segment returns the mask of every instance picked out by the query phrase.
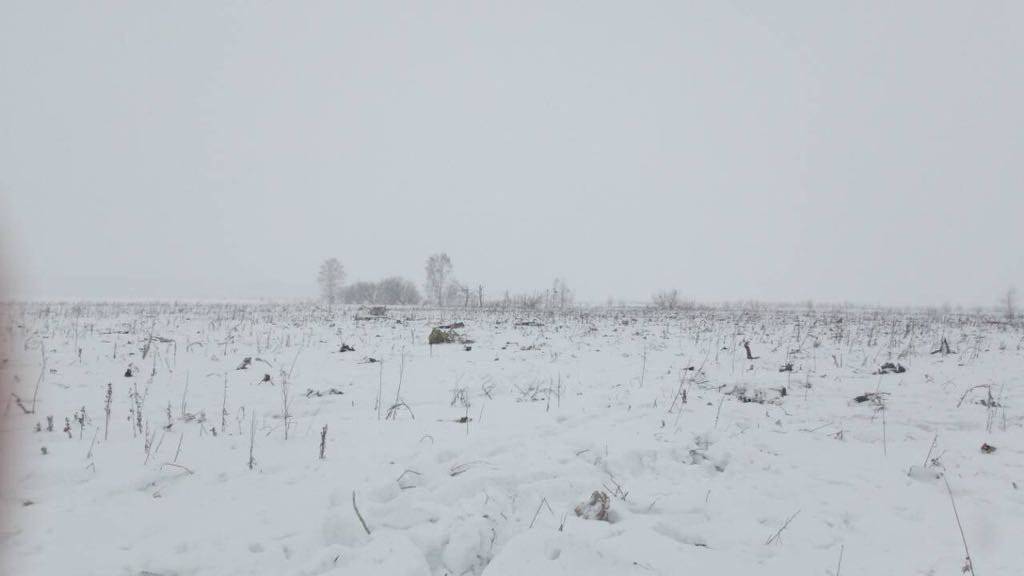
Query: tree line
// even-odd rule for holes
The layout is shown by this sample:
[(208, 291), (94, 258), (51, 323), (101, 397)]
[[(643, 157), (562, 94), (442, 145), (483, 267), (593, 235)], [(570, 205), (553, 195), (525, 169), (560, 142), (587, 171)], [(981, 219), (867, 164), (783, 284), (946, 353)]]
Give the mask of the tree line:
[[(425, 303), (440, 306), (462, 307), (495, 305), (525, 309), (559, 309), (574, 306), (574, 295), (563, 279), (556, 278), (549, 289), (523, 294), (512, 295), (506, 290), (502, 297), (485, 299), (484, 285), (464, 283), (454, 277), (452, 260), (448, 254), (442, 252), (429, 256), (425, 262), (422, 294), (414, 281), (398, 276), (390, 276), (377, 281), (358, 281), (346, 286), (346, 270), (337, 258), (329, 258), (321, 264), (317, 278), (322, 300), (330, 306), (337, 304), (376, 305), (416, 305)], [(697, 305), (693, 300), (683, 300), (677, 288), (658, 292), (651, 296), (649, 305), (665, 310), (691, 309)], [(1011, 287), (1001, 297), (998, 305), (1008, 321), (1015, 319), (1018, 313), (1015, 288)]]
[(423, 293), (415, 283), (405, 277), (393, 276), (376, 281), (357, 281), (346, 285), (347, 274), (343, 264), (336, 258), (329, 258), (321, 264), (317, 278), (322, 300), (329, 306), (337, 304), (378, 305), (414, 305), (426, 303), (441, 306), (464, 307), (494, 305), (514, 306), (520, 308), (564, 308), (573, 306), (574, 294), (563, 279), (555, 279), (550, 289), (528, 294), (511, 295), (507, 290), (501, 297), (486, 299), (483, 285), (462, 282), (455, 278), (453, 261), (448, 254), (442, 252), (428, 256), (424, 266)]
[(329, 258), (321, 264), (317, 279), (322, 299), (330, 306), (340, 303), (357, 304), (412, 305), (421, 303), (423, 299), (415, 284), (410, 280), (397, 276), (387, 277), (378, 281), (358, 281), (345, 286), (346, 274), (344, 267), (337, 258)]

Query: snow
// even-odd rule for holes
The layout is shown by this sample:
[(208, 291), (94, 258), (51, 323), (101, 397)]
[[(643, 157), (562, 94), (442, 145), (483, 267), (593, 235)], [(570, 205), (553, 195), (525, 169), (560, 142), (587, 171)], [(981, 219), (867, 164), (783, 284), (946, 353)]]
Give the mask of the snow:
[[(638, 309), (534, 312), (392, 309), (386, 319), (359, 320), (355, 310), (324, 311), (301, 305), (9, 304), (3, 374), (28, 409), (46, 354), (35, 414), (27, 414), (12, 400), (5, 403), (0, 432), (15, 464), (5, 466), (0, 551), (8, 574), (199, 575), (254, 574), (504, 575), (633, 574), (835, 574), (842, 553), (841, 574), (959, 574), (966, 557), (949, 495), (954, 497), (975, 570), (984, 576), (1024, 574), (1024, 415), (1021, 411), (1024, 359), (1021, 329), (983, 316), (871, 310), (717, 309), (665, 312)], [(471, 344), (426, 345), (431, 328), (457, 321)], [(589, 504), (596, 490), (610, 499), (603, 521)], [(133, 418), (135, 389), (144, 397), (142, 432)], [(108, 437), (103, 402), (109, 382), (113, 392)], [(886, 361), (904, 365), (904, 373), (875, 374)], [(289, 396), (287, 440), (281, 406), (285, 384)], [(954, 354), (930, 354), (946, 336)], [(322, 426), (327, 425), (325, 460), (318, 459)], [(248, 466), (254, 420), (253, 470)], [(744, 340), (758, 358), (747, 360)], [(85, 407), (84, 427), (74, 416)], [(540, 326), (515, 325), (533, 318)]]

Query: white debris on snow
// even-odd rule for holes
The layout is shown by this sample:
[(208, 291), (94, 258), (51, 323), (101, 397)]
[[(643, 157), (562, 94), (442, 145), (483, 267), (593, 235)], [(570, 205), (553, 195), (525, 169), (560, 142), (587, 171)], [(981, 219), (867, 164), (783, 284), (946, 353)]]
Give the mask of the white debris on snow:
[[(1018, 576), (1024, 563), (1024, 411), (1022, 329), (981, 317), (863, 310), (702, 309), (665, 313), (642, 309), (529, 314), (539, 325), (517, 325), (514, 313), (393, 309), (391, 319), (359, 320), (345, 310), (334, 316), (300, 305), (11, 305), (3, 374), (27, 408), (39, 381), (36, 413), (28, 414), (10, 397), (0, 420), (3, 443), (15, 451), (17, 465), (3, 469), (1, 556), (8, 574), (159, 575), (167, 576), (383, 574), (474, 576), (600, 574), (834, 574), (842, 550), (842, 574), (958, 574), (965, 561), (949, 493), (951, 489), (978, 574)], [(456, 321), (473, 346), (426, 344), (431, 328)], [(612, 522), (600, 522), (590, 504), (575, 512), (596, 490), (608, 495)], [(886, 361), (905, 366), (906, 372), (875, 374)], [(945, 336), (956, 354), (930, 354)], [(325, 460), (319, 459), (320, 433), (326, 424)], [(108, 432), (104, 395), (113, 389)], [(360, 355), (336, 353), (343, 341)], [(306, 396), (306, 389), (341, 392)], [(746, 359), (745, 340), (757, 359)]]

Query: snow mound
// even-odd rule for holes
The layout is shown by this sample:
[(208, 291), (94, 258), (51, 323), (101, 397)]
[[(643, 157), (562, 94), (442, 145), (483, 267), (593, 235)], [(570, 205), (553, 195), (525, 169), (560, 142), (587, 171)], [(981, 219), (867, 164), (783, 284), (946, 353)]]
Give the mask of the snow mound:
[(374, 533), (369, 543), (362, 547), (350, 550), (347, 554), (342, 552), (333, 569), (323, 574), (336, 575), (383, 576), (430, 576), (431, 572), (425, 558), (418, 547), (407, 538), (398, 532), (386, 530)]

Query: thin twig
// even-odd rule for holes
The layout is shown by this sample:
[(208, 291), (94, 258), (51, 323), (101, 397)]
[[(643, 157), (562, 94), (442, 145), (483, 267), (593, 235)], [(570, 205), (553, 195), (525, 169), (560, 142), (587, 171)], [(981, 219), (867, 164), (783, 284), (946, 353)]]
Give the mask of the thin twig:
[(193, 475), (195, 471), (183, 465), (172, 462), (166, 462), (161, 466), (169, 466), (178, 468), (183, 470), (189, 475)]
[(354, 490), (352, 493), (352, 504), (355, 512), (361, 524), (367, 535), (372, 534), (366, 523), (357, 506), (356, 499), (356, 494)]
[(549, 510), (553, 515), (553, 511), (545, 496), (542, 500), (537, 509), (529, 527), (532, 528), (543, 506), (547, 505)]
[(769, 545), (774, 542), (778, 541), (781, 534), (789, 525), (794, 518), (801, 512), (798, 509), (794, 514), (790, 516), (780, 528), (770, 537), (766, 540), (765, 545)]
[(714, 428), (717, 429), (717, 425), (718, 425), (721, 408), (726, 396), (723, 392), (721, 398), (717, 408), (716, 413), (714, 424)]
[(932, 453), (936, 445), (937, 441), (937, 432), (934, 437), (930, 447), (923, 464), (924, 467), (927, 467), (929, 461)]
[(944, 475), (943, 479), (947, 488), (947, 491), (950, 497), (955, 517), (960, 533), (965, 550), (966, 560), (965, 571), (969, 571), (972, 576), (974, 576), (973, 562), (970, 555), (962, 525), (959, 517), (958, 512), (948, 479)]
[(41, 351), (42, 363), (41, 371), (36, 383), (33, 394), (31, 408), (31, 413), (36, 414), (36, 405), (39, 388), (44, 379), (46, 373), (47, 367), (45, 340), (43, 340), (40, 347)]

